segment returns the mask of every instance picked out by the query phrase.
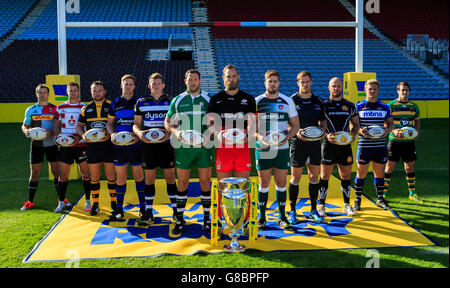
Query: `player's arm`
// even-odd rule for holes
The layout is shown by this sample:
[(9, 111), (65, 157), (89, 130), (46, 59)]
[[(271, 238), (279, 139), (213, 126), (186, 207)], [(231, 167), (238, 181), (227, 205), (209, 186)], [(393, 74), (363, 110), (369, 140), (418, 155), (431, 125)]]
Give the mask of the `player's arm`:
[(322, 137), (322, 139), (326, 137), (327, 135), (327, 120), (325, 119), (321, 120), (318, 121), (318, 126), (324, 133)]
[(112, 136), (115, 132), (114, 130), (114, 126), (115, 118), (110, 116), (111, 115), (108, 115), (106, 127), (106, 129), (108, 133), (108, 134)]
[(78, 121), (76, 127), (76, 131), (79, 136), (84, 139), (85, 127), (86, 126), (85, 123)]
[(21, 127), (22, 131), (26, 137), (29, 137), (29, 130), (31, 129), (30, 125), (28, 125), (24, 123), (23, 123)]
[(356, 115), (350, 118), (350, 133), (351, 133), (353, 137), (353, 141), (352, 142), (355, 140), (357, 135), (360, 128), (359, 120), (359, 116), (357, 115)]
[(384, 137), (390, 133), (394, 128), (394, 126), (393, 117), (388, 117), (390, 118), (385, 119), (385, 125), (384, 123), (385, 128), (385, 132), (383, 136)]
[(295, 137), (298, 132), (298, 131), (300, 128), (300, 124), (298, 115), (289, 118), (289, 122), (290, 130), (289, 128), (288, 133), (286, 136), (286, 141), (292, 138), (293, 137)]
[(144, 136), (145, 132), (149, 131), (147, 130), (143, 130), (141, 129), (142, 121), (142, 116), (140, 115), (136, 115), (135, 113), (134, 117), (133, 132), (137, 135), (139, 139), (145, 143), (150, 143)]

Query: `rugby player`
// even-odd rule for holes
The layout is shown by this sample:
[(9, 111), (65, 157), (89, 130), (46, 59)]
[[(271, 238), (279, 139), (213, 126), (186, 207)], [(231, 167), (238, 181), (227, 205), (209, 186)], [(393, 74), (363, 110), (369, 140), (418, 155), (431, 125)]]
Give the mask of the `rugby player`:
[[(112, 213), (114, 215), (117, 209), (116, 188), (116, 182), (115, 171), (113, 163), (113, 145), (109, 140), (111, 135), (106, 132), (106, 137), (101, 142), (87, 143), (87, 162), (91, 179), (90, 185), (91, 191), (91, 198), (93, 203), (90, 210), (90, 215), (94, 216), (98, 214), (99, 210), (99, 197), (100, 189), (101, 167), (103, 165), (110, 197)], [(85, 140), (85, 132), (91, 129), (96, 128), (106, 130), (106, 125), (108, 117), (108, 111), (111, 102), (105, 97), (107, 91), (102, 81), (94, 81), (90, 86), (90, 90), (93, 101), (86, 104), (81, 110), (76, 128), (77, 133)], [(86, 200), (88, 200), (86, 194)]]
[(293, 137), (290, 144), (291, 175), (289, 189), (289, 201), (291, 210), (289, 213), (289, 222), (293, 224), (297, 223), (296, 205), (299, 193), (299, 184), (304, 166), (307, 166), (309, 181), (308, 187), (311, 205), (309, 217), (318, 222), (324, 221), (318, 213), (317, 208), (317, 200), (319, 192), (319, 179), (321, 155), (321, 141), (307, 141), (301, 134), (305, 127), (316, 126), (326, 132), (327, 124), (324, 112), (324, 108), (322, 100), (312, 92), (311, 88), (312, 84), (312, 79), (311, 74), (307, 71), (301, 71), (297, 76), (297, 83), (299, 90), (291, 96), (299, 116), (300, 128), (296, 136), (298, 137)]
[[(144, 175), (142, 167), (141, 150), (141, 141), (135, 143), (127, 146), (121, 146), (115, 145), (114, 150), (114, 164), (117, 176), (116, 196), (117, 198), (117, 212), (112, 216), (111, 220), (117, 220), (124, 217), (123, 204), (126, 191), (128, 172), (128, 165), (131, 164), (132, 175), (135, 181), (135, 185), (139, 201), (140, 209), (140, 217), (143, 225), (148, 221), (145, 206), (145, 186)], [(127, 74), (121, 77), (121, 84), (122, 94), (111, 102), (108, 114), (107, 129), (113, 139), (115, 133), (124, 131), (133, 132), (134, 118), (134, 108), (138, 98), (134, 94), (136, 79), (132, 74)]]
[[(253, 129), (250, 127), (256, 111), (256, 105), (255, 98), (251, 95), (239, 89), (239, 80), (240, 78), (237, 67), (233, 65), (228, 65), (224, 67), (222, 77), (225, 89), (217, 94), (211, 97), (208, 108), (209, 128), (213, 130), (214, 135), (220, 135), (219, 131), (225, 131), (229, 129), (236, 128), (243, 130), (246, 134)], [(217, 142), (215, 158), (215, 165), (218, 182), (225, 178), (233, 176), (233, 171), (235, 177), (244, 178), (248, 179), (250, 177), (251, 165), (251, 156), (247, 138), (241, 143), (228, 145), (224, 143), (220, 137), (217, 137)], [(222, 212), (219, 204), (219, 217), (222, 217)], [(250, 211), (248, 209), (247, 217)], [(251, 135), (252, 131), (247, 134)], [(219, 192), (219, 200), (221, 194)], [(244, 189), (249, 187), (244, 186)], [(224, 187), (219, 188), (224, 190)]]
[(57, 147), (53, 140), (53, 124), (54, 120), (57, 116), (56, 106), (49, 102), (49, 87), (44, 84), (39, 84), (34, 91), (37, 98), (37, 103), (27, 108), (25, 112), (25, 117), (21, 128), (26, 137), (29, 137), (29, 130), (36, 127), (40, 127), (47, 130), (47, 138), (43, 140), (31, 140), (29, 159), (30, 164), (29, 191), (28, 201), (26, 201), (20, 210), (25, 211), (34, 207), (34, 200), (39, 180), (44, 155), (50, 165), (51, 172), (54, 178), (53, 183), (59, 199), (58, 179), (59, 175), (57, 157)]
[[(360, 127), (358, 132), (359, 136), (356, 157), (357, 155), (357, 173), (355, 179), (355, 189), (356, 197), (353, 209), (359, 211), (361, 208), (361, 197), (363, 193), (365, 178), (368, 172), (370, 162), (372, 162), (374, 181), (377, 197), (376, 205), (385, 210), (391, 209), (387, 202), (383, 197), (384, 187), (384, 171), (387, 160), (387, 149), (385, 141), (385, 137), (393, 130), (393, 119), (390, 111), (389, 106), (378, 100), (378, 96), (380, 88), (380, 83), (375, 79), (366, 80), (364, 90), (366, 94), (366, 99), (356, 104), (357, 112), (359, 117)], [(367, 126), (377, 125), (385, 128), (383, 136), (378, 139), (369, 138), (368, 130)]]
[(77, 133), (76, 128), (81, 109), (85, 105), (80, 98), (79, 84), (75, 82), (70, 82), (67, 86), (68, 101), (57, 106), (58, 117), (54, 122), (54, 135), (61, 133), (73, 135), (75, 138), (75, 143), (69, 147), (58, 147), (59, 179), (59, 202), (58, 206), (55, 210), (55, 212), (60, 212), (67, 206), (71, 204), (64, 201), (68, 184), (68, 178), (70, 171), (71, 164), (75, 161), (77, 163), (82, 179), (85, 197), (85, 211), (90, 211), (91, 207), (90, 202), (90, 180), (89, 169), (86, 160), (87, 160), (86, 141), (79, 141), (82, 139)]
[[(337, 163), (338, 170), (341, 181), (341, 189), (344, 201), (344, 206), (343, 211), (349, 216), (357, 215), (350, 204), (351, 180), (351, 175), (353, 160), (351, 143), (354, 141), (359, 129), (359, 122), (355, 104), (343, 98), (342, 91), (342, 82), (339, 78), (335, 77), (330, 80), (328, 87), (330, 94), (329, 98), (324, 101), (324, 111), (327, 121), (327, 131), (326, 140), (322, 142), (322, 155), (319, 186), (319, 194), (320, 204), (317, 209), (320, 216), (325, 218), (325, 203), (328, 190), (328, 183), (334, 167), (335, 163)], [(353, 136), (353, 140), (349, 144), (341, 146), (336, 144), (333, 134), (341, 131), (349, 132)]]
[[(202, 228), (206, 232), (210, 231), (211, 181), (212, 155), (212, 149), (204, 146), (200, 147), (186, 147), (183, 145), (176, 145), (180, 147), (175, 149), (175, 154), (178, 183), (177, 204), (177, 219), (171, 234), (175, 236), (180, 236), (183, 230), (183, 218), (185, 208), (187, 201), (187, 193), (191, 169), (197, 165), (201, 192), (201, 202), (204, 214), (203, 224)], [(203, 117), (207, 114), (210, 96), (200, 88), (201, 76), (197, 70), (193, 69), (189, 69), (185, 74), (184, 80), (186, 87), (186, 91), (180, 94), (173, 99), (165, 119), (165, 128), (180, 141), (180, 135), (183, 130), (194, 130), (203, 133), (207, 128), (203, 121)], [(175, 145), (174, 141), (171, 145)]]
[(415, 162), (417, 159), (415, 144), (415, 140), (418, 136), (414, 139), (406, 139), (402, 138), (402, 133), (400, 128), (405, 127), (414, 127), (419, 133), (420, 125), (420, 109), (415, 103), (409, 100), (411, 88), (407, 82), (400, 82), (397, 87), (398, 98), (388, 103), (394, 122), (394, 128), (389, 135), (388, 150), (388, 160), (385, 169), (385, 177), (384, 175), (385, 187), (384, 194), (386, 195), (396, 163), (400, 161), (400, 157), (404, 163), (404, 168), (406, 175), (406, 180), (409, 192), (409, 199), (421, 203), (423, 202), (417, 195), (415, 191), (416, 178), (415, 173)]
[(165, 137), (158, 143), (150, 143), (144, 136), (149, 129), (154, 128), (159, 128), (165, 131), (164, 124), (164, 120), (170, 105), (172, 98), (162, 92), (165, 86), (162, 75), (158, 73), (154, 73), (149, 76), (148, 88), (151, 92), (149, 97), (139, 99), (135, 106), (135, 112), (133, 130), (143, 143), (142, 146), (142, 164), (145, 176), (145, 191), (146, 217), (146, 221), (151, 222), (154, 220), (153, 213), (153, 202), (155, 195), (155, 190), (156, 168), (160, 167), (163, 171), (166, 182), (167, 191), (173, 211), (173, 219), (176, 220), (176, 200), (177, 188), (175, 180), (175, 170), (174, 172), (175, 154), (174, 149), (171, 145), (169, 139), (171, 134), (167, 132)]
[[(278, 205), (279, 215), (277, 222), (278, 226), (283, 229), (292, 229), (286, 217), (285, 209), (286, 199), (286, 178), (290, 164), (289, 153), (289, 145), (288, 140), (295, 136), (300, 126), (297, 112), (294, 103), (291, 98), (279, 92), (280, 80), (279, 73), (274, 70), (270, 70), (265, 73), (265, 85), (266, 89), (265, 93), (256, 98), (257, 112), (257, 132), (255, 133), (256, 143), (255, 155), (256, 167), (259, 179), (259, 200), (260, 218), (258, 221), (258, 228), (264, 230), (266, 226), (266, 208), (272, 174), (273, 173), (276, 190), (276, 197)], [(270, 145), (265, 140), (266, 132), (271, 131), (281, 131), (286, 134), (286, 139), (278, 143), (278, 145)]]

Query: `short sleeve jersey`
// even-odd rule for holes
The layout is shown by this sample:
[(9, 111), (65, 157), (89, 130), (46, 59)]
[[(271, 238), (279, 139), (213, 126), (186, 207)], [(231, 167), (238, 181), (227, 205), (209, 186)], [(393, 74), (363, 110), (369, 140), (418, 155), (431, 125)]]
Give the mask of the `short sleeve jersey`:
[[(385, 120), (392, 117), (388, 104), (385, 104), (379, 100), (376, 102), (369, 102), (366, 100), (361, 101), (356, 104), (357, 112), (359, 117), (360, 127), (362, 128), (373, 125), (384, 126)], [(358, 143), (358, 147), (365, 148), (375, 148), (386, 147), (386, 143), (384, 138), (378, 139), (373, 139), (364, 137), (360, 135)]]
[(111, 102), (108, 114), (108, 118), (113, 118), (115, 122), (115, 133), (124, 131), (133, 132), (132, 128), (134, 124), (134, 110), (137, 99), (134, 95), (129, 101), (122, 96), (116, 98)]
[[(68, 134), (76, 135), (77, 134), (76, 130), (76, 126), (78, 121), (81, 110), (85, 105), (83, 102), (81, 102), (74, 104), (70, 104), (67, 100), (67, 102), (60, 104), (57, 108), (58, 116), (57, 120), (61, 121), (61, 133)], [(83, 142), (84, 143), (79, 143), (75, 146), (84, 146), (87, 144)]]
[(135, 115), (142, 116), (142, 128), (145, 130), (153, 128), (164, 128), (164, 121), (167, 113), (169, 109), (172, 98), (165, 94), (160, 96), (157, 101), (153, 96), (138, 99), (135, 106)]
[(324, 101), (324, 111), (327, 122), (327, 133), (335, 133), (341, 131), (350, 132), (349, 126), (351, 118), (357, 115), (356, 108), (355, 104), (345, 99), (339, 101), (335, 101), (329, 98)]
[[(259, 134), (270, 131), (282, 131), (288, 134), (287, 126), (289, 119), (298, 115), (293, 100), (289, 97), (281, 93), (279, 93), (278, 97), (274, 99), (268, 99), (264, 93), (256, 98), (257, 111), (258, 123), (258, 128)], [(289, 144), (287, 141), (286, 143), (276, 148), (281, 150), (289, 148)], [(256, 148), (261, 150), (261, 143), (258, 141), (256, 141)]]
[(104, 102), (96, 104), (94, 101), (88, 103), (82, 108), (79, 116), (78, 121), (86, 125), (86, 131), (94, 128), (101, 129), (106, 129), (106, 125), (111, 101), (106, 99)]
[[(420, 118), (420, 110), (418, 106), (413, 102), (409, 101), (405, 103), (397, 100), (392, 100), (388, 105), (391, 111), (392, 116), (394, 124), (394, 128), (410, 127), (414, 127), (414, 119)], [(414, 139), (402, 139), (397, 137), (391, 132), (389, 135), (389, 139), (394, 141), (405, 142), (414, 141)]]
[(208, 109), (208, 113), (215, 113), (219, 115), (222, 121), (221, 126), (222, 129), (229, 129), (234, 128), (247, 129), (247, 117), (249, 113), (253, 114), (256, 113), (256, 102), (254, 97), (247, 93), (241, 90), (240, 90), (234, 95), (229, 95), (224, 90), (211, 97)]
[(324, 108), (323, 101), (317, 96), (313, 94), (310, 98), (306, 99), (301, 98), (298, 92), (291, 96), (292, 100), (294, 101), (297, 112), (299, 116), (300, 126), (301, 129), (311, 126), (318, 126), (318, 122), (325, 120)]
[(195, 130), (202, 133), (208, 128), (204, 123), (203, 118), (208, 112), (208, 105), (210, 100), (210, 96), (207, 92), (201, 91), (201, 93), (195, 97), (192, 97), (188, 92), (184, 92), (175, 97), (172, 101), (169, 108), (167, 115), (172, 121), (179, 121), (180, 130)]
[[(54, 120), (58, 118), (58, 114), (56, 106), (50, 103), (45, 106), (40, 105), (36, 103), (26, 109), (23, 124), (30, 126), (32, 128), (38, 127), (46, 129), (51, 132), (53, 129)], [(53, 138), (51, 137), (44, 140), (32, 140), (32, 146), (45, 147), (54, 146)]]

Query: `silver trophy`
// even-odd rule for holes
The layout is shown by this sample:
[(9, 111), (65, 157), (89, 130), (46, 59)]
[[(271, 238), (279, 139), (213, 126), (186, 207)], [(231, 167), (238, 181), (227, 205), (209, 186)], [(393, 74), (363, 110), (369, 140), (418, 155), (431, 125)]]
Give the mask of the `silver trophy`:
[(250, 186), (249, 180), (245, 178), (229, 177), (230, 178), (225, 178), (219, 181), (219, 190), (221, 193), (221, 207), (224, 221), (227, 225), (229, 230), (231, 230), (230, 236), (232, 239), (230, 243), (224, 246), (224, 249), (231, 252), (240, 252), (244, 251), (244, 246), (238, 243), (237, 238), (243, 234), (239, 234), (239, 232), (244, 225), (245, 217), (246, 217), (249, 205), (249, 195), (248, 190)]

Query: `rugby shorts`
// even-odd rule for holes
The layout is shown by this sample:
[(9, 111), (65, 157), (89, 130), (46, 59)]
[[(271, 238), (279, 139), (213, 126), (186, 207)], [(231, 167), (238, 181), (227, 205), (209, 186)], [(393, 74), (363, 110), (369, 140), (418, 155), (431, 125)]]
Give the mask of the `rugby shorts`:
[(142, 143), (142, 163), (143, 169), (154, 169), (158, 167), (164, 169), (169, 168), (173, 168), (175, 164), (175, 152), (173, 147), (171, 146), (170, 141), (163, 143), (158, 143), (152, 144)]
[(212, 156), (212, 149), (203, 147), (197, 148), (191, 148), (181, 147), (175, 150), (176, 167), (180, 169), (190, 169), (196, 166), (199, 168), (207, 168), (212, 167), (213, 163)]
[(229, 148), (216, 148), (215, 163), (216, 171), (219, 172), (244, 171), (251, 171), (251, 156), (249, 147), (243, 148), (239, 148), (231, 147)]
[(292, 141), (290, 147), (290, 155), (291, 165), (294, 167), (303, 167), (307, 164), (316, 165), (320, 165), (321, 161), (321, 141), (306, 141), (298, 140), (296, 141)]
[(132, 166), (141, 166), (142, 164), (141, 145), (139, 144), (140, 145), (120, 146), (115, 146), (114, 149), (114, 165), (117, 166), (123, 166), (127, 164), (129, 164)]
[(399, 162), (401, 158), (403, 162), (409, 162), (416, 161), (417, 159), (415, 143), (415, 141), (400, 142), (400, 141), (389, 140), (388, 145), (388, 161)]
[(352, 149), (351, 145), (339, 145), (333, 144), (327, 141), (323, 141), (321, 148), (322, 153), (322, 157), (321, 164), (328, 165), (332, 165), (336, 163), (345, 166), (353, 164), (353, 160)]
[(387, 147), (365, 148), (358, 147), (357, 149), (356, 156), (357, 163), (362, 164), (362, 165), (369, 164), (371, 160), (372, 161), (381, 164), (385, 164), (387, 161)]
[(260, 149), (255, 149), (255, 154), (256, 170), (265, 170), (273, 168), (284, 170), (289, 169), (290, 165), (289, 149), (280, 149), (282, 150), (274, 149), (270, 150)]
[(106, 141), (104, 142), (92, 143), (88, 143), (87, 146), (87, 156), (88, 154), (87, 163), (89, 164), (104, 163), (102, 162), (109, 163), (113, 163), (114, 150), (114, 146), (110, 141)]
[(31, 164), (37, 164), (42, 163), (44, 159), (44, 154), (46, 159), (49, 162), (56, 162), (58, 159), (58, 149), (56, 145), (45, 147), (36, 146), (31, 144), (30, 146), (30, 150), (29, 161)]
[(87, 150), (86, 146), (80, 146), (76, 147), (59, 147), (58, 154), (58, 161), (71, 165), (74, 161), (78, 164), (87, 160)]

